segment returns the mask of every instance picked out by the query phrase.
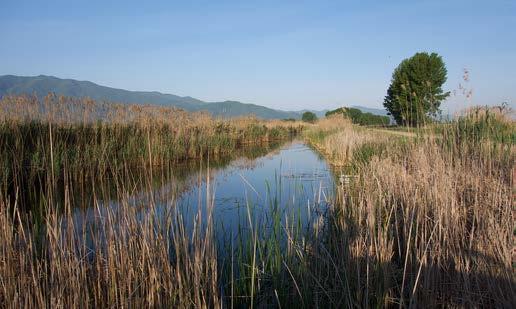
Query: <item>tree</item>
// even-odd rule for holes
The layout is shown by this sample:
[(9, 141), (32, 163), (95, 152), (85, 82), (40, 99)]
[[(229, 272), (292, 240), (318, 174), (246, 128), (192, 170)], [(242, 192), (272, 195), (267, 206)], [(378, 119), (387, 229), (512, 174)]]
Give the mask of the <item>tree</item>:
[(392, 76), (391, 83), (387, 91), (387, 95), (384, 100), (384, 106), (394, 118), (398, 124), (404, 125), (417, 126), (427, 121), (433, 116), (437, 116), (441, 102), (449, 96), (450, 92), (443, 92), (442, 85), (446, 82), (447, 76), (447, 71), (441, 56), (435, 53), (429, 54), (424, 52), (422, 53), (416, 53), (413, 57), (403, 60), (395, 70)]
[(337, 114), (341, 114), (345, 117), (349, 118), (352, 123), (362, 125), (380, 125), (384, 126), (389, 125), (391, 119), (387, 116), (376, 115), (368, 112), (364, 113), (359, 109), (346, 107), (342, 107), (337, 109), (326, 112), (326, 117)]
[(302, 119), (303, 121), (312, 123), (316, 121), (317, 120), (317, 116), (312, 112), (307, 111), (302, 114)]

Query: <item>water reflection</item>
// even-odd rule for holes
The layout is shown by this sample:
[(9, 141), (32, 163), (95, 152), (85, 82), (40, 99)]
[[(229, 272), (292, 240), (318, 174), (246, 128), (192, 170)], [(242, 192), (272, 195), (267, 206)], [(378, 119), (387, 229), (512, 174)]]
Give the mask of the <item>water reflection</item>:
[(224, 168), (215, 172), (208, 185), (205, 178), (179, 197), (177, 205), (183, 212), (191, 215), (196, 213), (199, 207), (204, 207), (209, 204), (206, 199), (214, 198), (213, 218), (215, 225), (222, 228), (226, 234), (236, 234), (240, 228), (248, 226), (248, 210), (256, 221), (255, 224), (264, 225), (268, 221), (272, 221), (274, 215), (298, 221), (304, 226), (312, 213), (326, 209), (326, 203), (333, 191), (333, 179), (327, 164), (310, 148), (302, 142), (294, 141), (285, 145), (279, 150), (251, 161), (247, 160), (236, 160)]
[(95, 204), (89, 199), (76, 199), (74, 214), (75, 227), (80, 230), (86, 225), (93, 225), (97, 220), (102, 219), (107, 210), (116, 212), (121, 202), (136, 208), (144, 216), (149, 204), (155, 205), (157, 213), (167, 214), (173, 209), (181, 214), (187, 230), (191, 229), (199, 212), (206, 214), (208, 205), (211, 205), (216, 238), (225, 239), (238, 234), (249, 227), (249, 219), (253, 225), (268, 226), (276, 219), (280, 219), (283, 225), (300, 228), (304, 227), (313, 217), (327, 208), (327, 201), (333, 193), (333, 178), (328, 166), (321, 157), (302, 141), (292, 141), (282, 145), (274, 144), (254, 148), (250, 147), (232, 157), (177, 164), (168, 169), (156, 169), (151, 179), (147, 171), (133, 170), (122, 177), (114, 177), (112, 183), (101, 184), (89, 194), (79, 194), (96, 197)]

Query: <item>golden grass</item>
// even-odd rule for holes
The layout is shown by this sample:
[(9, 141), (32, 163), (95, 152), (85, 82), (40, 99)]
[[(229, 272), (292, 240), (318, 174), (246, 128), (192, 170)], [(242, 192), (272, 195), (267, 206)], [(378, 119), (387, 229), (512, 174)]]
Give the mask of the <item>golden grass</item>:
[[(336, 272), (322, 288), (328, 297), (328, 303), (339, 306), (357, 305), (366, 307), (377, 306), (426, 307), (511, 307), (515, 306), (516, 294), (512, 252), (515, 239), (515, 212), (513, 200), (513, 175), (516, 159), (516, 145), (496, 142), (486, 139), (479, 143), (472, 137), (464, 139), (456, 131), (463, 127), (458, 124), (453, 124), (438, 133), (438, 139), (432, 134), (408, 140), (391, 136), (389, 143), (375, 131), (346, 127), (347, 132), (332, 133), (318, 141), (327, 151), (327, 158), (339, 164), (350, 158), (359, 158), (366, 150), (370, 152), (355, 170), (356, 176), (350, 185), (343, 184), (338, 189), (338, 201), (333, 210), (327, 236), (330, 250), (315, 253), (314, 272), (331, 271)], [(336, 304), (340, 289), (348, 292)], [(383, 143), (384, 147), (370, 149), (371, 144)]]
[[(193, 158), (205, 163), (218, 156), (229, 157), (244, 144), (256, 144), (266, 148), (268, 142), (288, 138), (302, 128), (299, 123), (269, 122), (250, 117), (231, 119), (216, 119), (205, 113), (188, 113), (174, 108), (106, 103), (50, 95), (42, 102), (30, 96), (8, 96), (0, 100), (0, 165), (2, 172), (0, 179), (0, 307), (12, 308), (29, 307), (71, 308), (76, 307), (184, 307), (211, 308), (221, 306), (218, 259), (211, 220), (213, 197), (207, 196), (208, 205), (199, 205), (199, 211), (188, 223), (170, 195), (166, 199), (166, 212), (154, 188), (170, 186), (177, 162)], [(91, 216), (76, 216), (73, 210), (77, 192), (90, 195), (82, 203), (95, 210)], [(132, 198), (137, 192), (141, 205), (133, 205)], [(142, 186), (147, 189), (141, 194), (135, 189)], [(116, 201), (116, 206), (106, 206), (111, 201)]]
[[(3, 176), (0, 194), (0, 306), (9, 308), (30, 307), (189, 307), (210, 308), (237, 304), (253, 306), (360, 307), (514, 307), (516, 297), (513, 258), (515, 235), (514, 182), (516, 156), (513, 122), (505, 118), (485, 116), (458, 121), (414, 137), (399, 136), (357, 127), (341, 117), (325, 119), (308, 126), (304, 135), (330, 162), (353, 174), (350, 183), (337, 186), (335, 202), (326, 214), (317, 213), (307, 229), (293, 229), (297, 222), (274, 212), (272, 226), (259, 226), (247, 207), (249, 237), (240, 244), (221, 246), (231, 249), (231, 269), (221, 262), (211, 217), (214, 205), (214, 195), (207, 190), (206, 203), (188, 223), (171, 196), (164, 208), (152, 185), (156, 178), (160, 187), (165, 187), (173, 174), (171, 160), (232, 151), (237, 144), (275, 138), (292, 129), (291, 122), (265, 122), (251, 118), (231, 120), (214, 119), (205, 114), (191, 114), (176, 110), (137, 106), (113, 107), (85, 100), (72, 102), (50, 96), (44, 106), (28, 97), (9, 97), (1, 101), (0, 152), (5, 155), (0, 161), (2, 168), (14, 172), (12, 178)], [(93, 216), (76, 218), (72, 211), (74, 186), (91, 187)], [(27, 184), (40, 185), (42, 199), (27, 212), (20, 208), (23, 197), (33, 187)], [(136, 208), (132, 202), (137, 182), (147, 187)], [(65, 193), (63, 202), (53, 197), (59, 188)], [(70, 149), (86, 155), (63, 157)], [(108, 182), (116, 188), (114, 197), (107, 192)], [(97, 169), (89, 163), (117, 168)], [(104, 205), (111, 200), (118, 202), (112, 208)], [(134, 157), (142, 170), (134, 171)]]
[[(203, 228), (201, 224), (203, 216), (210, 216), (212, 207), (208, 205), (207, 213), (199, 212), (194, 221), (194, 229), (188, 232), (180, 214), (172, 208), (165, 213), (158, 213), (151, 195), (143, 212), (129, 204), (129, 188), (118, 188), (119, 205), (115, 208), (106, 208), (97, 201), (94, 205), (95, 213), (90, 221), (77, 221), (70, 210), (63, 214), (56, 213), (55, 206), (50, 206), (40, 230), (23, 220), (24, 214), (14, 204), (14, 209), (0, 200), (0, 306), (7, 308), (45, 308), (122, 307), (186, 307), (211, 308), (220, 306), (217, 278), (217, 257), (210, 223)], [(63, 207), (71, 209), (68, 200)]]
[(214, 118), (205, 113), (188, 113), (179, 109), (151, 106), (129, 105), (96, 102), (89, 99), (78, 99), (48, 95), (43, 102), (34, 97), (22, 96), (7, 96), (0, 101), (0, 189), (7, 195), (12, 195), (17, 187), (23, 188), (34, 186), (36, 181), (56, 184), (60, 180), (65, 170), (73, 172), (75, 177), (92, 174), (101, 175), (122, 169), (127, 165), (134, 167), (167, 166), (189, 159), (205, 159), (227, 156), (245, 144), (265, 144), (272, 141), (290, 138), (302, 129), (302, 124), (289, 122), (269, 122), (251, 117), (242, 117), (234, 119), (220, 119)]
[(352, 159), (354, 151), (367, 143), (381, 143), (387, 141), (387, 136), (368, 130), (363, 129), (357, 126), (352, 124), (350, 120), (339, 115), (333, 115), (319, 120), (316, 125), (308, 128), (305, 135), (314, 148), (324, 155), (333, 166), (339, 167), (343, 167)]

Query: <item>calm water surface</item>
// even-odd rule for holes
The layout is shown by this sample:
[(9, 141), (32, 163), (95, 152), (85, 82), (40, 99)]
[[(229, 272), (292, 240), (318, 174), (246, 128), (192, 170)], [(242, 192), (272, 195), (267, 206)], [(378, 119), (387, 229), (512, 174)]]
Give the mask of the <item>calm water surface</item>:
[(237, 159), (222, 169), (214, 170), (208, 184), (205, 179), (180, 196), (178, 203), (184, 214), (192, 215), (198, 211), (200, 205), (206, 211), (207, 198), (212, 201), (215, 225), (224, 228), (226, 232), (232, 231), (236, 232), (239, 226), (246, 226), (249, 219), (248, 211), (253, 214), (253, 219), (261, 221), (270, 220), (273, 215), (280, 213), (283, 219), (286, 216), (305, 223), (314, 212), (323, 212), (327, 206), (327, 202), (333, 194), (333, 178), (328, 165), (315, 151), (301, 141), (294, 141), (283, 145), (280, 149), (253, 160), (245, 159)]
[[(317, 215), (325, 211), (334, 190), (334, 180), (330, 170), (324, 159), (302, 141), (292, 141), (280, 146), (255, 150), (250, 154), (243, 154), (235, 159), (227, 159), (223, 163), (213, 162), (208, 170), (206, 163), (179, 165), (173, 168), (173, 176), (167, 176), (165, 181), (154, 181), (152, 190), (139, 188), (129, 199), (128, 203), (138, 208), (144, 217), (151, 197), (155, 203), (158, 213), (166, 213), (174, 210), (180, 213), (186, 226), (191, 228), (195, 217), (200, 212), (205, 217), (210, 207), (218, 238), (234, 235), (243, 228), (248, 227), (250, 218), (253, 224), (267, 225), (277, 216), (281, 217), (282, 224), (304, 226)], [(104, 217), (102, 213), (106, 208), (113, 210), (119, 206), (120, 200), (109, 199), (97, 203), (102, 207), (76, 207), (74, 218), (78, 228)]]

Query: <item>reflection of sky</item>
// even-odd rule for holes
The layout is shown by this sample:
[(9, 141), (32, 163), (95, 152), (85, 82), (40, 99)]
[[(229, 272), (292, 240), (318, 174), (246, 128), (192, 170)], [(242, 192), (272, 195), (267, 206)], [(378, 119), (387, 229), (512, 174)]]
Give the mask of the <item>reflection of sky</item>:
[[(287, 216), (300, 217), (304, 223), (307, 217), (308, 205), (312, 208), (320, 203), (322, 208), (325, 200), (332, 191), (333, 181), (327, 165), (310, 148), (299, 142), (285, 145), (278, 153), (257, 159), (253, 165), (246, 167), (239, 164), (232, 164), (220, 171), (210, 179), (210, 198), (214, 199), (213, 217), (217, 226), (236, 232), (239, 224), (247, 227), (247, 206), (254, 210), (255, 220), (268, 220), (273, 206), (277, 206), (283, 218)], [(204, 181), (200, 186), (196, 185), (189, 191), (182, 195), (177, 205), (185, 213), (193, 214), (197, 212), (198, 205), (202, 205), (205, 211), (206, 199), (206, 184)]]
[[(233, 161), (225, 167), (210, 169), (209, 199), (213, 201), (213, 215), (217, 237), (235, 235), (239, 227), (246, 229), (248, 225), (248, 206), (254, 223), (269, 226), (272, 209), (276, 206), (276, 213), (280, 214), (283, 222), (287, 216), (290, 222), (296, 222), (299, 218), (304, 226), (307, 222), (308, 214), (320, 210), (324, 211), (326, 205), (325, 200), (333, 191), (333, 179), (326, 163), (311, 149), (301, 142), (296, 141), (285, 145), (278, 151), (273, 151), (266, 155), (254, 160), (242, 158)], [(136, 207), (140, 219), (148, 212), (151, 195), (156, 203), (156, 210), (159, 216), (177, 210), (182, 216), (187, 229), (190, 230), (200, 207), (204, 224), (207, 212), (207, 170), (197, 170), (185, 180), (168, 182), (153, 189), (152, 193), (145, 191), (137, 191), (125, 200), (132, 207)], [(108, 212), (115, 214), (112, 218), (116, 221), (116, 213), (120, 211), (120, 201), (114, 200), (105, 201), (97, 200), (98, 207), (76, 208), (74, 212), (75, 227), (80, 231), (85, 225), (91, 227), (106, 219)], [(118, 225), (120, 222), (111, 222)]]

